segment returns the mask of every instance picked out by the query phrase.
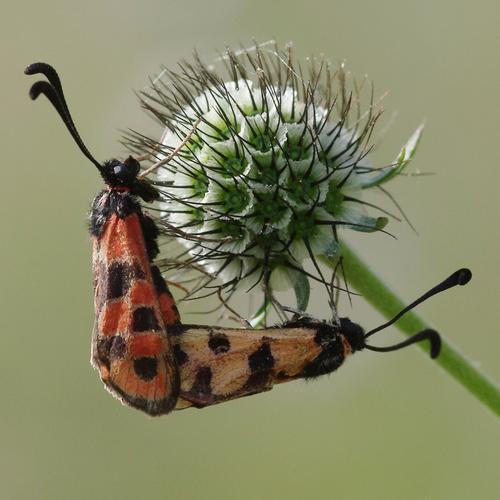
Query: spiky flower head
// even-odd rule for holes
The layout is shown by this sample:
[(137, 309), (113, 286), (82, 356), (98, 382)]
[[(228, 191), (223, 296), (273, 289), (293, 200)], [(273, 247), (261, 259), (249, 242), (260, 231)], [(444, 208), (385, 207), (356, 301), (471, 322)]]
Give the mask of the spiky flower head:
[(142, 105), (157, 118), (165, 129), (161, 139), (153, 140), (137, 134), (128, 137), (128, 146), (138, 154), (160, 160), (175, 150), (195, 127), (194, 133), (173, 159), (157, 171), (155, 182), (162, 195), (159, 220), (161, 228), (187, 248), (184, 264), (204, 270), (210, 278), (217, 278), (225, 290), (248, 289), (260, 284), (267, 297), (282, 286), (295, 288), (300, 308), (306, 309), (310, 280), (316, 280), (331, 288), (330, 280), (325, 279), (318, 263), (322, 256), (339, 256), (339, 230), (346, 229), (367, 232), (381, 231), (389, 221), (376, 208), (362, 201), (362, 191), (378, 186), (401, 172), (411, 158), (420, 135), (419, 129), (393, 163), (377, 169), (370, 160), (371, 136), (380, 112), (370, 95), (363, 111), (360, 87), (350, 83), (343, 66), (333, 67), (323, 59), (310, 59), (306, 69), (293, 61), (291, 47), (281, 52), (277, 46), (257, 46), (237, 52), (228, 49), (215, 66), (204, 64), (196, 54), (193, 63), (183, 62), (177, 71), (165, 69), (142, 96)]

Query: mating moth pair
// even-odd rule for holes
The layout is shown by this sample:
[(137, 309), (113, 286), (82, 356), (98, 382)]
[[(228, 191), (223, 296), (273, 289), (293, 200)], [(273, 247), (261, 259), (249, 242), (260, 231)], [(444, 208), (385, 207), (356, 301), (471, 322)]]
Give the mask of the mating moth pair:
[(140, 170), (139, 162), (130, 155), (124, 162), (114, 159), (100, 164), (91, 154), (79, 136), (68, 109), (59, 77), (50, 64), (34, 63), (25, 70), (27, 75), (42, 74), (48, 79), (33, 83), (29, 94), (33, 100), (43, 93), (56, 109), (83, 154), (96, 166), (106, 185), (93, 201), (90, 217), (90, 231), (93, 242), (93, 263), (95, 302), (95, 321), (92, 344), (92, 363), (98, 370), (107, 389), (124, 403), (152, 415), (160, 415), (191, 406), (199, 408), (271, 389), (274, 384), (302, 378), (312, 378), (332, 372), (341, 366), (348, 355), (365, 348), (374, 351), (392, 351), (423, 340), (429, 340), (431, 357), (437, 357), (440, 349), (440, 336), (433, 330), (425, 330), (396, 345), (385, 347), (367, 346), (366, 339), (395, 321), (403, 314), (430, 296), (470, 280), (471, 274), (467, 269), (459, 270), (406, 308), (391, 321), (367, 333), (358, 325), (345, 318), (334, 324), (305, 318), (273, 328), (259, 329), (235, 329), (183, 324), (171, 293), (154, 260), (159, 252), (157, 241), (159, 231), (153, 219), (143, 213), (139, 200), (150, 202), (157, 200), (160, 194)]

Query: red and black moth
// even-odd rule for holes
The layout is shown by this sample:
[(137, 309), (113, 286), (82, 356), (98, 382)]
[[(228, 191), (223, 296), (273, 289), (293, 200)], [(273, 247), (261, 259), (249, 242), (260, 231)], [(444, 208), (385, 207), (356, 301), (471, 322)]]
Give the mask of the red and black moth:
[(139, 201), (152, 202), (158, 199), (159, 193), (140, 171), (139, 161), (130, 156), (124, 161), (114, 159), (101, 164), (94, 158), (80, 138), (69, 111), (58, 75), (47, 63), (33, 63), (25, 69), (27, 75), (43, 74), (47, 80), (36, 81), (29, 90), (32, 100), (43, 94), (49, 99), (82, 152), (97, 168), (107, 186), (93, 201), (90, 216), (90, 232), (93, 242), (93, 263), (95, 302), (95, 321), (92, 344), (92, 361), (107, 389), (124, 403), (152, 415), (160, 415), (191, 406), (200, 408), (271, 389), (276, 384), (302, 378), (309, 379), (333, 372), (342, 365), (347, 356), (363, 349), (385, 352), (393, 351), (424, 340), (429, 341), (431, 357), (438, 357), (441, 343), (438, 332), (429, 329), (420, 332), (400, 343), (386, 347), (367, 345), (367, 338), (398, 320), (402, 315), (429, 297), (454, 286), (467, 284), (471, 277), (469, 269), (460, 269), (403, 310), (389, 322), (367, 333), (358, 325), (345, 318), (340, 318), (337, 324), (305, 318), (273, 328), (259, 329), (236, 329), (183, 324), (171, 293), (154, 260), (159, 253), (157, 241), (159, 232), (154, 220), (144, 213)]

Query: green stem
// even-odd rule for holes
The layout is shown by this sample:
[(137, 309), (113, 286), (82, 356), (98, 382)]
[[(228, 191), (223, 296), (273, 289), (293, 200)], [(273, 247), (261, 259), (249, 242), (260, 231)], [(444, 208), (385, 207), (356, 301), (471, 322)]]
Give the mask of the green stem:
[[(381, 281), (379, 277), (374, 274), (357, 254), (346, 245), (342, 243), (342, 251), (344, 271), (347, 282), (354, 288), (371, 304), (388, 319), (392, 318), (395, 314), (405, 307), (405, 303)], [(435, 361), (447, 372), (459, 382), (477, 398), (500, 417), (500, 388), (477, 369), (465, 356), (443, 338), (441, 353)], [(432, 328), (424, 320), (412, 311), (406, 314), (395, 324), (405, 335), (409, 336), (423, 329)], [(428, 346), (426, 342), (417, 344), (428, 353)], [(323, 261), (328, 265), (332, 266), (335, 262), (325, 257)]]

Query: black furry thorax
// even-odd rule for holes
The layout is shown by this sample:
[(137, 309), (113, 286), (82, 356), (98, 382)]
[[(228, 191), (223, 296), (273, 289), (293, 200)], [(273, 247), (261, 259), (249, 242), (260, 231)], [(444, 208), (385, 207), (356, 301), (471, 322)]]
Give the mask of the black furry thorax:
[(93, 200), (89, 216), (89, 231), (91, 235), (99, 239), (103, 233), (106, 224), (113, 214), (122, 219), (123, 219), (135, 213), (139, 219), (149, 259), (152, 261), (159, 253), (157, 241), (159, 231), (153, 219), (143, 213), (141, 206), (136, 197), (128, 189), (120, 188), (109, 188), (101, 191)]
[(98, 237), (102, 234), (106, 223), (114, 212), (122, 219), (133, 213), (142, 213), (140, 205), (135, 198), (128, 190), (108, 188), (99, 192), (92, 202), (89, 218), (89, 230), (91, 235)]
[(325, 321), (321, 321), (308, 318), (302, 318), (298, 320), (288, 322), (282, 325), (277, 325), (277, 327), (296, 328), (310, 328), (316, 330), (316, 341), (318, 345), (325, 346), (333, 344), (340, 340), (342, 336), (347, 340), (353, 352), (364, 349), (364, 338), (365, 332), (361, 326), (353, 322), (348, 318), (340, 318), (338, 325)]

